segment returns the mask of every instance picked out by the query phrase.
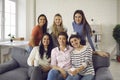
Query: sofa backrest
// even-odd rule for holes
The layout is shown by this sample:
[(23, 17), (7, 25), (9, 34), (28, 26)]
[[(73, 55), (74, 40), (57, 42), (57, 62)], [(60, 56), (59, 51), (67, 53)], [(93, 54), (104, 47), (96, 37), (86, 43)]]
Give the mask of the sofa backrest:
[(110, 61), (109, 57), (102, 57), (98, 55), (93, 55), (92, 59), (93, 57), (93, 62), (94, 68), (95, 70), (101, 67), (109, 67), (110, 65)]
[(12, 59), (16, 60), (18, 63), (20, 67), (28, 67), (27, 62), (28, 57), (29, 55), (25, 49), (17, 47), (13, 47), (13, 49), (12, 47), (10, 51)]
[[(18, 62), (19, 66), (24, 67), (28, 67), (27, 61), (29, 54), (28, 52), (27, 54), (27, 51), (25, 49), (17, 47), (13, 47), (12, 49), (11, 47), (10, 54), (11, 52), (11, 57)], [(94, 54), (92, 57), (93, 61), (94, 68), (95, 70), (101, 67), (109, 67), (110, 66), (110, 62), (109, 57), (102, 57)]]

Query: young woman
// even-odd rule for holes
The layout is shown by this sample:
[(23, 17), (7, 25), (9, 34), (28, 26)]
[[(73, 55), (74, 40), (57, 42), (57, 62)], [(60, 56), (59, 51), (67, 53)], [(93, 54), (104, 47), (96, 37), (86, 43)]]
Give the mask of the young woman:
[(58, 44), (57, 38), (59, 33), (62, 32), (67, 32), (67, 29), (63, 26), (62, 17), (60, 14), (55, 14), (54, 18), (53, 25), (50, 27), (49, 32), (52, 36), (53, 41), (54, 45), (55, 48), (56, 46), (57, 48)]
[(99, 55), (105, 57), (103, 56), (108, 56), (108, 54), (102, 51), (95, 51), (95, 47), (94, 46), (91, 38), (92, 34), (91, 28), (88, 22), (87, 21), (83, 11), (81, 10), (76, 10), (74, 13), (73, 18), (74, 20), (72, 24), (74, 32), (78, 33), (81, 38), (81, 43), (82, 45), (86, 45), (86, 36), (87, 38), (89, 43), (93, 51), (93, 53), (97, 53)]
[[(41, 42), (40, 46), (37, 46), (33, 48), (28, 58), (27, 62), (29, 66), (32, 66), (37, 67), (41, 69), (41, 73), (39, 75), (41, 76), (39, 76), (41, 80), (46, 80), (47, 76), (47, 72), (50, 70), (51, 66), (50, 68), (51, 55), (51, 51), (53, 47), (53, 44), (51, 35), (49, 33), (45, 33), (42, 38), (41, 41)], [(46, 73), (45, 79), (42, 79), (42, 78), (45, 74), (44, 75), (45, 71)]]
[(33, 47), (38, 46), (41, 39), (43, 35), (43, 34), (47, 32), (47, 23), (48, 25), (47, 17), (43, 14), (41, 14), (38, 18), (38, 25), (34, 26), (34, 27), (31, 34), (30, 40), (28, 46), (29, 44), (29, 46), (27, 50), (29, 54), (33, 48)]
[(58, 38), (56, 39), (58, 39), (58, 43), (59, 43), (58, 47), (57, 47), (52, 50), (51, 57), (51, 63), (52, 69), (49, 71), (47, 80), (65, 80), (65, 79), (67, 76), (67, 71), (71, 68), (70, 59), (70, 52), (72, 51), (72, 47), (68, 46), (67, 42), (68, 44), (67, 38), (68, 40), (68, 36), (66, 32), (61, 32), (58, 34)]
[(68, 73), (69, 71), (69, 75), (66, 80), (74, 80), (74, 75), (78, 75), (80, 77), (78, 78), (82, 78), (79, 80), (92, 80), (94, 76), (95, 72), (94, 74), (94, 70), (92, 60), (92, 51), (91, 47), (86, 45), (82, 45), (80, 44), (81, 38), (80, 39), (79, 35), (71, 35), (69, 41), (71, 46), (74, 48), (72, 52), (71, 53), (71, 57), (72, 67), (73, 68), (69, 69)]

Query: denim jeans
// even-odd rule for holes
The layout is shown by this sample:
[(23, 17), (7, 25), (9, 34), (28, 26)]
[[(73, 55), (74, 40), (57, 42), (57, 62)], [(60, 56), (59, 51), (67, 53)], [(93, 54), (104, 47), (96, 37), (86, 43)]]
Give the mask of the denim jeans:
[(90, 75), (85, 75), (83, 76), (79, 75), (81, 79), (79, 80), (93, 80), (94, 76), (95, 75), (88, 74)]
[(72, 76), (68, 74), (67, 78), (65, 79), (68, 80), (80, 80), (80, 76), (78, 74), (73, 76)]
[(29, 54), (30, 54), (33, 48), (32, 46), (28, 46), (26, 49)]
[(65, 73), (68, 75), (66, 79), (64, 79), (59, 71), (54, 69), (51, 69), (48, 74), (48, 76), (47, 80), (79, 80), (80, 78), (80, 76), (78, 75), (74, 76), (74, 77), (66, 73), (68, 72)]
[(61, 74), (58, 70), (52, 69), (51, 69), (48, 74), (48, 76), (47, 80), (65, 80), (62, 76)]

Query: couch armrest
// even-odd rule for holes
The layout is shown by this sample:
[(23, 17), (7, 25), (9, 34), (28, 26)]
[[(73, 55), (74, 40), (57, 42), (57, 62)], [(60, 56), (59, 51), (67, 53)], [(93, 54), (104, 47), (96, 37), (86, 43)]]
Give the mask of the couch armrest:
[(0, 74), (5, 73), (3, 72), (9, 71), (18, 67), (19, 66), (17, 62), (16, 61), (12, 59), (12, 60), (9, 61), (2, 64), (0, 64)]
[(100, 68), (96, 71), (95, 80), (113, 80), (112, 74), (111, 73), (108, 67), (104, 67)]
[(92, 56), (93, 60), (93, 64), (95, 71), (100, 68), (103, 67), (109, 67), (110, 65), (110, 61), (109, 57), (102, 57), (98, 55), (94, 55)]

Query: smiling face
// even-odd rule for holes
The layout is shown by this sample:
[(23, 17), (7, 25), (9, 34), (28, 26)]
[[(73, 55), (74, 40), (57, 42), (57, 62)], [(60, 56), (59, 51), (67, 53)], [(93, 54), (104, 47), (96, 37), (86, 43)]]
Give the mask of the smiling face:
[(75, 37), (73, 38), (71, 38), (70, 41), (71, 45), (75, 48), (79, 48), (80, 46), (80, 39), (79, 39)]
[(39, 25), (42, 26), (46, 23), (46, 18), (43, 16), (42, 15), (39, 19)]
[(76, 24), (80, 24), (82, 21), (82, 15), (80, 13), (76, 13), (74, 17), (74, 22), (75, 20)]
[(62, 22), (62, 17), (58, 16), (55, 16), (54, 19), (54, 23), (57, 25), (55, 26), (60, 26)]
[(64, 35), (59, 35), (58, 40), (60, 46), (66, 46), (67, 39), (66, 38)]
[(42, 42), (44, 46), (48, 46), (50, 42), (49, 36), (48, 35), (44, 35), (46, 36), (43, 36)]

